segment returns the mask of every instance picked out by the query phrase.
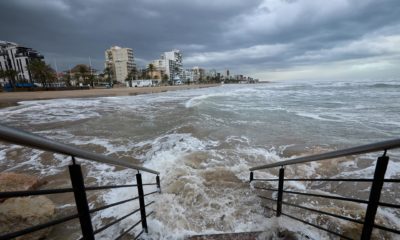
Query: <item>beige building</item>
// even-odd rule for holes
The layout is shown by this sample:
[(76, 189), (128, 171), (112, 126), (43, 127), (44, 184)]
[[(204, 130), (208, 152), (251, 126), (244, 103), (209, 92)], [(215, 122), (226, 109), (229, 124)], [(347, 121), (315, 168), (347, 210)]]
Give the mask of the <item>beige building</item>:
[[(158, 59), (151, 62), (147, 67), (147, 71), (151, 79), (162, 79), (162, 78), (165, 73), (165, 68), (164, 63), (162, 60)], [(152, 65), (152, 68), (149, 66)]]
[(122, 48), (117, 46), (113, 46), (105, 51), (105, 60), (106, 58), (105, 67), (111, 68), (113, 75), (113, 80), (122, 83), (124, 83), (130, 71), (135, 67), (133, 51), (131, 48)]

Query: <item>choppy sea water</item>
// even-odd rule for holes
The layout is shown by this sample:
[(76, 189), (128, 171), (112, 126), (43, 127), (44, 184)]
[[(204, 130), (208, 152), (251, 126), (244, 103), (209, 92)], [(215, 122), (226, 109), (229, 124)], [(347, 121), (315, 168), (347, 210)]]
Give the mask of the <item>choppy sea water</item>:
[[(397, 80), (384, 81), (291, 81), (251, 85), (224, 85), (219, 87), (134, 96), (73, 99), (63, 99), (21, 102), (21, 105), (0, 110), (1, 123), (31, 131), (43, 136), (89, 150), (134, 162), (161, 172), (162, 194), (149, 197), (157, 202), (149, 208), (156, 213), (148, 220), (149, 230), (148, 239), (179, 239), (192, 234), (253, 231), (289, 226), (295, 231), (301, 232), (299, 238), (324, 239), (333, 237), (315, 229), (284, 218), (268, 218), (260, 200), (248, 185), (249, 167), (288, 159), (294, 157), (396, 138), (400, 136), (400, 84)], [(0, 148), (0, 171), (22, 172), (38, 175), (48, 180), (50, 187), (68, 186), (67, 167), (71, 158), (1, 143)], [(375, 160), (381, 153), (365, 155), (286, 168), (286, 176), (305, 177), (334, 177), (369, 178), (373, 176)], [(79, 160), (85, 166), (85, 175), (91, 185), (134, 182), (134, 171)], [(309, 190), (363, 199), (368, 199), (369, 184), (333, 183), (289, 183), (286, 187), (296, 190)], [(348, 215), (360, 219), (363, 215), (363, 205), (321, 201), (320, 199), (297, 199), (289, 199), (307, 206), (319, 206), (321, 210)], [(99, 194), (89, 195), (92, 207), (115, 202), (135, 196), (134, 190), (118, 189)], [(107, 209), (93, 216), (95, 229), (111, 219), (122, 216), (137, 206), (133, 204), (125, 204), (121, 207)], [(356, 232), (358, 227), (349, 228), (345, 221), (330, 221), (317, 215), (304, 213), (304, 217), (328, 228), (347, 233)], [(400, 225), (400, 210), (379, 209), (379, 222), (393, 228)], [(400, 178), (399, 151), (388, 151), (391, 159), (385, 178)], [(382, 198), (387, 202), (400, 204), (399, 187), (394, 184), (386, 184)], [(129, 218), (121, 223), (100, 233), (100, 239), (107, 239), (112, 235), (117, 235), (122, 227), (128, 227), (138, 220)], [(66, 229), (53, 229), (53, 238), (75, 239), (80, 235), (76, 225), (71, 224), (66, 234), (58, 234)], [(54, 200), (60, 210), (73, 211), (73, 204), (65, 204), (65, 200), (72, 202), (72, 197)], [(256, 172), (257, 177), (272, 177), (276, 170)], [(154, 182), (153, 176), (145, 173), (144, 182)], [(381, 235), (390, 239), (391, 235)]]

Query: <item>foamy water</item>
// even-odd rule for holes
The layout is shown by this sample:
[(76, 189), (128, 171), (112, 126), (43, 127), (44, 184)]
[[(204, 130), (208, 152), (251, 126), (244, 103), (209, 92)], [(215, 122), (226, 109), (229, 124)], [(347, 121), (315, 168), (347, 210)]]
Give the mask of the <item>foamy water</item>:
[[(331, 237), (324, 233), (285, 218), (267, 218), (260, 201), (248, 183), (249, 167), (288, 159), (293, 157), (394, 138), (400, 136), (400, 103), (399, 84), (393, 80), (389, 81), (317, 82), (288, 82), (252, 85), (225, 85), (220, 87), (135, 96), (48, 100), (23, 102), (18, 106), (0, 110), (0, 121), (5, 124), (31, 131), (47, 137), (93, 151), (134, 162), (161, 172), (162, 194), (149, 197), (157, 202), (148, 209), (156, 212), (148, 219), (149, 231), (148, 239), (181, 239), (188, 235), (196, 234), (249, 231), (284, 228), (288, 226), (299, 233), (299, 238), (324, 239)], [(61, 178), (66, 180), (52, 184), (54, 187), (69, 184), (64, 172), (70, 161), (70, 157), (2, 144), (0, 148), (0, 170), (37, 174), (50, 180)], [(352, 177), (369, 178), (373, 173), (377, 153), (333, 162), (314, 163), (287, 169), (287, 176), (318, 177)], [(80, 160), (85, 168), (85, 173), (91, 184), (133, 183), (135, 172)], [(345, 196), (363, 198), (368, 197), (368, 186), (360, 185), (352, 186), (316, 183), (288, 182), (287, 188), (299, 190), (310, 189), (314, 191)], [(115, 202), (135, 196), (134, 190), (116, 189), (91, 198), (92, 206)], [(119, 208), (110, 208), (93, 216), (95, 228), (102, 226), (105, 219), (119, 217), (136, 208), (135, 204), (125, 204)], [(304, 206), (317, 204), (330, 210), (359, 217), (361, 213), (347, 210), (351, 208), (358, 210), (360, 206), (337, 205), (332, 208), (332, 203), (306, 198)], [(400, 225), (400, 212), (381, 208), (378, 213), (388, 226)], [(400, 178), (399, 151), (390, 151), (391, 160), (386, 178)], [(130, 218), (100, 234), (100, 239), (107, 239), (119, 233), (121, 227), (128, 227), (138, 219)], [(389, 184), (384, 192), (384, 198), (391, 202), (400, 202), (398, 187)], [(255, 173), (260, 177), (275, 177), (276, 170)], [(144, 182), (154, 182), (154, 175), (143, 174)], [(345, 223), (335, 222), (327, 227), (340, 229)], [(60, 204), (59, 209), (74, 208), (68, 204)], [(64, 239), (75, 239), (78, 234), (70, 234)], [(311, 220), (319, 217), (309, 213), (306, 218)]]

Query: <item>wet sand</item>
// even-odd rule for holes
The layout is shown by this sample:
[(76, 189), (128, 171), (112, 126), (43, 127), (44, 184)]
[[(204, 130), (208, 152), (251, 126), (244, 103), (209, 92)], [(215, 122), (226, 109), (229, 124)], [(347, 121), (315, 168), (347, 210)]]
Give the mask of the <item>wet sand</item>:
[(0, 108), (18, 105), (18, 102), (22, 101), (37, 100), (55, 99), (64, 98), (75, 98), (96, 97), (119, 96), (125, 96), (142, 94), (157, 93), (169, 91), (173, 91), (189, 89), (202, 88), (212, 87), (219, 86), (219, 84), (204, 84), (200, 85), (191, 85), (169, 86), (152, 87), (132, 88), (123, 87), (117, 88), (108, 89), (104, 88), (100, 88), (84, 90), (49, 91), (21, 92), (0, 92)]

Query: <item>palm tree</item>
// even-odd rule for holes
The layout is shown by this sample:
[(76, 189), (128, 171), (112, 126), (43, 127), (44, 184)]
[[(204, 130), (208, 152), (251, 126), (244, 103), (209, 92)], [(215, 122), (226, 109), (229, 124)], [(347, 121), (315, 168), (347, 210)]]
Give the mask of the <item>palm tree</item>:
[(169, 76), (166, 74), (165, 73), (162, 77), (162, 82), (165, 86), (168, 81), (169, 79)]
[(89, 84), (94, 88), (95, 75), (90, 72), (87, 79)]
[(78, 79), (81, 78), (82, 78), (83, 84), (87, 85), (88, 84), (89, 76), (89, 72), (90, 72), (87, 66), (83, 64), (81, 64), (77, 66), (77, 71)]
[(8, 79), (10, 87), (11, 85), (12, 87), (11, 81), (10, 83), (9, 73), (8, 71), (10, 70), (0, 70), (0, 78), (7, 79)]
[(137, 78), (137, 72), (138, 72), (136, 67), (133, 67), (128, 74), (127, 79), (126, 77), (126, 81), (129, 81), (129, 86), (132, 87), (132, 80), (136, 80)]
[(0, 70), (0, 78), (8, 79), (9, 84), (10, 88), (11, 86), (14, 90), (16, 86), (16, 79), (18, 75), (18, 71), (10, 69), (8, 70)]
[(71, 76), (69, 72), (67, 73), (63, 76), (63, 79), (67, 87), (68, 87), (72, 86), (71, 81)]
[(148, 75), (146, 69), (142, 69), (138, 70), (138, 79), (146, 79)]
[(36, 59), (29, 62), (28, 67), (29, 70), (35, 79), (40, 81), (41, 82), (43, 87), (47, 87), (50, 81), (54, 80), (55, 78), (54, 74), (55, 74), (53, 69), (49, 65), (42, 61)]
[(111, 88), (113, 86), (112, 81), (113, 70), (109, 67), (107, 67), (104, 69), (104, 73), (107, 77), (108, 81), (110, 85)]
[(0, 70), (0, 79), (7, 79), (6, 70)]
[(153, 72), (155, 69), (154, 65), (151, 63), (148, 65), (148, 69), (150, 73), (151, 78), (153, 78)]
[(16, 82), (16, 78), (18, 75), (18, 71), (11, 69), (7, 70), (6, 69), (5, 73), (7, 77), (9, 79), (9, 83), (15, 90)]

